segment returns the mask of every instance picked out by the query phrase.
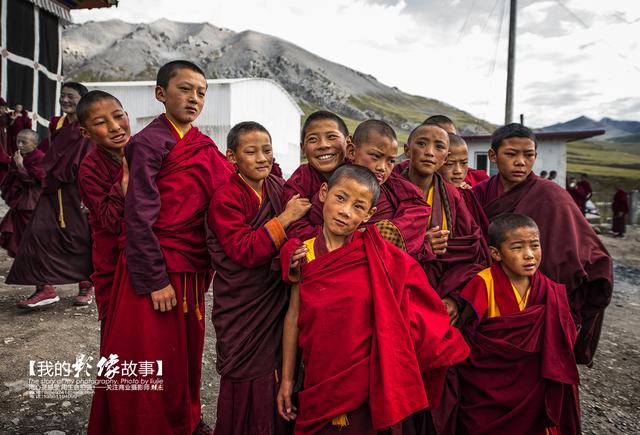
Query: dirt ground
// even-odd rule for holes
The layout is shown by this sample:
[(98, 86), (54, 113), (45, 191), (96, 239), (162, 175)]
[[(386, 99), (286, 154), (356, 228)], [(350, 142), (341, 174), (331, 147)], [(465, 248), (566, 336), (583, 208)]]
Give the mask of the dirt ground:
[[(97, 370), (99, 327), (95, 305), (83, 308), (74, 307), (71, 300), (78, 290), (73, 286), (59, 287), (61, 299), (59, 303), (31, 312), (20, 311), (15, 305), (15, 301), (31, 294), (33, 288), (0, 285), (0, 434), (81, 434), (86, 432), (92, 392), (77, 387), (59, 397), (36, 398), (35, 382), (44, 378), (30, 375), (31, 360), (37, 375), (45, 361), (74, 364), (80, 354), (93, 358), (89, 363), (92, 368), (80, 371), (80, 379), (88, 372), (93, 378)], [(599, 350), (592, 368), (581, 367), (581, 400), (584, 434), (640, 434), (640, 291), (640, 228), (631, 229), (626, 239), (615, 239), (605, 234), (601, 238), (616, 260), (615, 270), (616, 278), (613, 300), (607, 312)], [(212, 424), (215, 420), (215, 405), (219, 383), (215, 370), (215, 339), (212, 325), (208, 320), (203, 367), (202, 400), (204, 419)], [(0, 282), (3, 282), (12, 260), (2, 251), (0, 255)], [(207, 313), (211, 313), (212, 297), (210, 292), (206, 297)], [(63, 391), (59, 388), (51, 392), (43, 391), (46, 395)], [(47, 379), (62, 379), (59, 375)], [(69, 379), (74, 380), (72, 369)]]

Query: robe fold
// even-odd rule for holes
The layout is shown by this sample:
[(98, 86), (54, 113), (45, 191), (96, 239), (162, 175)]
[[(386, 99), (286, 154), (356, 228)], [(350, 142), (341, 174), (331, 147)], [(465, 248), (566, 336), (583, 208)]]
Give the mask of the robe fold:
[[(310, 434), (319, 432), (337, 416), (357, 410), (364, 405), (370, 409), (372, 430), (381, 430), (396, 424), (418, 411), (438, 404), (447, 367), (463, 360), (468, 354), (468, 349), (458, 331), (451, 326), (442, 302), (426, 281), (418, 263), (400, 250), (383, 240), (376, 228), (371, 227), (362, 232), (355, 232), (351, 243), (319, 257), (303, 266), (300, 285), (299, 342), (305, 367), (304, 389), (299, 395), (299, 414), (296, 421), (296, 434)], [(292, 238), (281, 252), (282, 265), (289, 264), (290, 254), (301, 241)]]
[[(445, 219), (447, 228), (450, 232), (447, 244), (446, 252), (442, 255), (435, 255), (431, 249), (428, 241), (424, 241), (425, 246), (418, 258), (431, 284), (441, 298), (448, 296), (455, 299), (460, 290), (480, 271), (488, 266), (491, 261), (487, 245), (484, 236), (466, 206), (459, 189), (443, 180), (437, 172), (434, 176), (434, 197), (432, 206), (430, 227), (438, 226), (444, 228), (441, 220)], [(408, 177), (406, 170), (403, 176)], [(426, 238), (423, 232), (422, 239)]]
[[(118, 391), (95, 389), (88, 434), (191, 434), (198, 424), (201, 416), (200, 393), (202, 357), (204, 342), (204, 294), (211, 281), (205, 234), (205, 217), (213, 192), (229, 177), (229, 170), (214, 142), (194, 127), (181, 139), (163, 114), (134, 137), (127, 147), (130, 176), (125, 203), (125, 234), (121, 234), (121, 246), (126, 243), (126, 250), (122, 249), (118, 260), (101, 349), (102, 356), (119, 355), (121, 361), (163, 361), (163, 391)], [(139, 292), (133, 277), (144, 280), (151, 271), (140, 270), (157, 253), (154, 248), (159, 249), (159, 265), (154, 265), (175, 289), (178, 305), (168, 312), (155, 311), (149, 294)], [(123, 378), (121, 372), (114, 379)], [(142, 234), (146, 230), (153, 234)]]
[[(525, 308), (521, 311), (511, 283), (499, 264), (494, 264), (471, 281), (460, 294), (474, 311), (462, 328), (471, 349), (471, 356), (458, 366), (461, 386), (461, 396), (458, 434), (544, 434), (547, 428), (558, 428), (563, 435), (580, 434), (579, 406), (577, 391), (579, 379), (573, 348), (576, 338), (576, 329), (569, 308), (564, 286), (552, 281), (539, 271), (532, 278), (530, 291)], [(494, 299), (499, 311), (498, 317), (489, 317), (489, 308)]]
[(467, 170), (467, 174), (464, 180), (466, 183), (473, 187), (476, 185), (489, 178), (489, 175), (485, 171), (476, 169), (469, 167)]
[(602, 325), (604, 312), (610, 301), (613, 287), (613, 266), (611, 257), (568, 193), (554, 182), (540, 178), (531, 172), (526, 180), (504, 194), (498, 174), (474, 188), (478, 198), (490, 220), (504, 213), (522, 213), (532, 218), (538, 226), (540, 231), (542, 255), (541, 271), (554, 281), (565, 285), (573, 315), (579, 330), (575, 351), (577, 361), (581, 364), (590, 364), (595, 353)]
[(285, 207), (287, 203), (295, 194), (299, 194), (301, 198), (306, 198), (310, 200), (319, 190), (322, 184), (328, 180), (319, 172), (314, 168), (308, 164), (301, 164), (286, 182), (283, 188), (283, 198), (282, 202)]
[(6, 280), (7, 284), (29, 284), (33, 285), (60, 284), (69, 284), (87, 280), (92, 272), (91, 255), (91, 235), (86, 211), (81, 202), (77, 181), (80, 162), (96, 146), (92, 141), (81, 136), (78, 122), (65, 125), (59, 131), (41, 162), (43, 169), (46, 173), (42, 185), (42, 192), (19, 247), (17, 255)]
[[(401, 239), (399, 243), (394, 244), (406, 247), (406, 251), (414, 257), (423, 249), (425, 232), (430, 210), (420, 191), (412, 184), (396, 173), (392, 173), (390, 177), (380, 186), (380, 195), (376, 206), (377, 210), (370, 220), (362, 226), (366, 228), (383, 221), (389, 221), (396, 229)], [(314, 236), (323, 223), (322, 208), (323, 204), (320, 202), (318, 190), (311, 199), (312, 207), (303, 218), (291, 224), (287, 232), (289, 237), (305, 240)]]
[(281, 201), (283, 180), (271, 174), (264, 181), (261, 202), (256, 193), (235, 173), (229, 180), (216, 191), (210, 205), (207, 219), (209, 229), (207, 241), (212, 267), (216, 271), (213, 282), (214, 302), (212, 317), (216, 335), (216, 368), (221, 377), (220, 393), (218, 398), (216, 432), (223, 434), (265, 434), (284, 433), (285, 422), (278, 416), (275, 402), (278, 386), (275, 373), (281, 366), (281, 348), (284, 317), (288, 306), (289, 288), (280, 278), (279, 271), (272, 269), (272, 261), (278, 254), (278, 249), (284, 241), (284, 230), (272, 235), (275, 218), (284, 210)]
[(122, 228), (124, 213), (124, 195), (121, 185), (123, 170), (122, 162), (103, 148), (98, 147), (87, 155), (81, 164), (79, 174), (80, 193), (84, 204), (89, 211), (89, 222), (92, 233), (92, 258), (94, 269), (91, 279), (95, 287), (95, 294), (99, 320), (105, 319), (107, 311), (119, 254), (118, 238)]
[(13, 161), (9, 168), (9, 172), (0, 185), (1, 195), (9, 209), (0, 223), (0, 246), (7, 251), (10, 257), (15, 257), (20, 241), (36, 207), (42, 188), (41, 184), (45, 174), (41, 164), (44, 154), (37, 149), (23, 156), (23, 168), (18, 168)]

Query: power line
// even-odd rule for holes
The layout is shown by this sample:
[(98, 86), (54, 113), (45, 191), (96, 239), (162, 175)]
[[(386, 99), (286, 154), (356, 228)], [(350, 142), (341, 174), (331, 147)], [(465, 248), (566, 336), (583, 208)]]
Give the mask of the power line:
[(476, 0), (473, 0), (471, 7), (462, 26), (457, 40), (456, 45), (458, 45), (465, 31), (471, 15), (472, 14), (475, 7)]

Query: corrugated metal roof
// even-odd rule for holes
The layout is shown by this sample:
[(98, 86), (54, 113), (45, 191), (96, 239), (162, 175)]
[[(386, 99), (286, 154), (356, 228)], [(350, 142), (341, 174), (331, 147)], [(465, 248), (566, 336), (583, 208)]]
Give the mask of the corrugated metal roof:
[(69, 9), (69, 7), (67, 6), (52, 0), (27, 0), (29, 1), (38, 7), (56, 16), (67, 23), (71, 23), (72, 21)]

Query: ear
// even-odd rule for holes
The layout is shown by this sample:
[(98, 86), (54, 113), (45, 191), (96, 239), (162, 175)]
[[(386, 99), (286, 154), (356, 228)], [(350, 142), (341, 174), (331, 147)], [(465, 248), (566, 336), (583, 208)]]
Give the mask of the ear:
[(231, 164), (236, 165), (237, 163), (236, 157), (234, 152), (232, 150), (228, 149), (226, 151), (226, 155), (227, 159)]
[(451, 154), (450, 150), (445, 157), (443, 163), (444, 166), (445, 162), (446, 164)]
[(355, 160), (355, 146), (352, 142), (348, 141), (346, 147), (346, 156), (349, 161), (352, 162)]
[(493, 260), (497, 262), (502, 261), (502, 257), (500, 251), (496, 248), (492, 246), (489, 247), (491, 256), (493, 259)]
[(326, 182), (322, 184), (319, 191), (319, 198), (320, 202), (324, 203), (327, 197), (328, 191), (328, 185)]
[(91, 138), (89, 131), (84, 127), (81, 126), (80, 129), (81, 136), (85, 138)]
[(488, 151), (488, 156), (490, 161), (494, 163), (497, 163), (497, 152), (492, 148), (491, 147)]
[(345, 139), (347, 150), (350, 144), (351, 145), (355, 147), (354, 142), (353, 144), (353, 139), (352, 135), (347, 135), (346, 140)]
[(376, 213), (377, 209), (375, 206), (373, 207), (371, 207), (371, 208), (367, 214), (367, 216), (363, 219), (363, 223), (364, 223), (370, 220), (371, 217)]
[(166, 90), (162, 87), (158, 85), (155, 88), (155, 96), (156, 100), (161, 101), (159, 102), (165, 103), (166, 99)]

